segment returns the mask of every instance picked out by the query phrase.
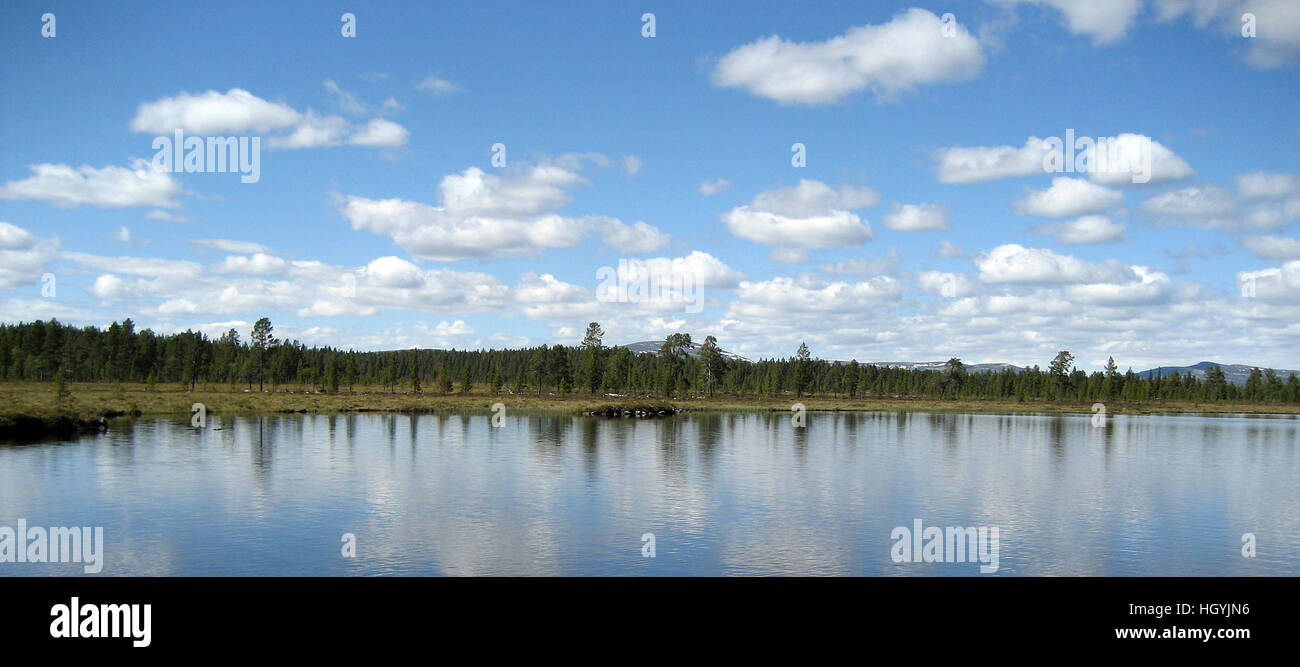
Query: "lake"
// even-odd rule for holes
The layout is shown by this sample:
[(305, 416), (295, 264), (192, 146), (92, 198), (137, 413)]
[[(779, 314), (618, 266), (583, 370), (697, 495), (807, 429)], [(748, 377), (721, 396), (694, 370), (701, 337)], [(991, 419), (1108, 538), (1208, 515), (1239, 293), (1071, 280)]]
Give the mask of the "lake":
[[(972, 548), (964, 562), (926, 562), (917, 551), (896, 563), (897, 552), (915, 526), (997, 528), (997, 575), (1300, 575), (1300, 419), (1274, 416), (1112, 416), (1095, 428), (1090, 415), (809, 412), (805, 428), (795, 428), (788, 413), (698, 413), (646, 420), (510, 414), (494, 428), (491, 415), (370, 414), (209, 418), (205, 429), (177, 420), (142, 420), (66, 442), (0, 446), (0, 526), (102, 526), (104, 575), (761, 575), (982, 576)], [(82, 563), (1, 562), (0, 575), (83, 574)], [(1253, 534), (1254, 557), (1243, 557), (1243, 534)]]

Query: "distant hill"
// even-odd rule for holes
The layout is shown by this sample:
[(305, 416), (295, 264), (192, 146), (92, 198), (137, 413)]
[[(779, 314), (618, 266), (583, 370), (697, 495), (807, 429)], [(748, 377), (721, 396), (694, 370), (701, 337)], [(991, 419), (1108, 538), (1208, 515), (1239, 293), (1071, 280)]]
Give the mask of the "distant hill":
[[(1158, 375), (1167, 376), (1176, 371), (1181, 375), (1192, 375), (1203, 381), (1206, 377), (1207, 368), (1218, 366), (1222, 368), (1227, 381), (1234, 385), (1243, 386), (1255, 366), (1236, 364), (1221, 364), (1214, 362), (1203, 361), (1190, 366), (1163, 366), (1142, 371), (1136, 374), (1145, 379)], [(1283, 369), (1273, 369), (1284, 381), (1292, 374), (1300, 375), (1300, 371)], [(1267, 369), (1263, 367), (1259, 367), (1262, 373)]]
[[(622, 346), (637, 354), (657, 354), (665, 341), (641, 341)], [(723, 357), (728, 359), (749, 362), (750, 360), (739, 355), (724, 350), (720, 350)], [(688, 354), (693, 357), (698, 357), (701, 343), (697, 342), (692, 342)]]
[[(943, 370), (947, 362), (945, 361), (918, 362), (894, 361), (858, 362), (862, 365), (873, 365), (879, 367), (897, 368), (911, 370)], [(1006, 363), (987, 363), (975, 364), (963, 363), (968, 373), (1001, 372), (1008, 369), (1017, 372), (1024, 369), (1021, 367)], [(835, 362), (839, 364), (848, 362)]]

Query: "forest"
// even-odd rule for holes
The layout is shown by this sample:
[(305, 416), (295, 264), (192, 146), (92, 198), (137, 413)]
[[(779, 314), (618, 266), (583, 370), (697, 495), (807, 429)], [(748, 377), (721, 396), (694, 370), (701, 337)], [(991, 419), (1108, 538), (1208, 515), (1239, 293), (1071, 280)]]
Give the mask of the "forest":
[(138, 331), (130, 318), (101, 328), (68, 326), (55, 320), (0, 325), (0, 380), (15, 381), (135, 383), (190, 388), (271, 391), (286, 389), (336, 393), (358, 389), (439, 394), (613, 395), (669, 398), (814, 396), (1093, 402), (1111, 400), (1138, 402), (1172, 400), (1272, 403), (1300, 403), (1300, 377), (1283, 378), (1270, 369), (1254, 369), (1244, 387), (1227, 382), (1221, 369), (1212, 366), (1204, 379), (1176, 372), (1144, 379), (1130, 369), (1121, 373), (1112, 357), (1104, 370), (1089, 373), (1075, 367), (1072, 353), (1062, 350), (1041, 370), (1037, 365), (1020, 370), (973, 373), (956, 357), (939, 369), (904, 369), (817, 359), (804, 344), (789, 358), (749, 361), (727, 358), (712, 335), (696, 346), (688, 333), (669, 334), (656, 354), (630, 352), (626, 347), (605, 347), (602, 328), (594, 321), (577, 344), (498, 350), (419, 349), (359, 352), (277, 339), (270, 319), (255, 322), (246, 341), (232, 328), (215, 340), (195, 330), (165, 335), (146, 329)]

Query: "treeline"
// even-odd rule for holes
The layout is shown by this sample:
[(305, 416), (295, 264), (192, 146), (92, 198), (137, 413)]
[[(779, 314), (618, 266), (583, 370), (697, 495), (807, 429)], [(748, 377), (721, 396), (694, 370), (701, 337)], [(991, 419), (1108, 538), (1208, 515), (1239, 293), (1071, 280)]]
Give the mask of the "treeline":
[(1088, 373), (1073, 366), (1073, 355), (1063, 350), (1042, 371), (1038, 367), (989, 373), (970, 373), (959, 359), (950, 359), (942, 370), (893, 368), (814, 359), (805, 344), (791, 358), (744, 361), (726, 358), (711, 335), (697, 349), (688, 333), (670, 334), (656, 354), (635, 354), (622, 347), (604, 347), (600, 325), (591, 322), (581, 343), (508, 350), (410, 350), (367, 352), (306, 346), (295, 340), (276, 340), (271, 322), (264, 317), (254, 324), (247, 341), (233, 328), (215, 340), (194, 330), (164, 336), (147, 329), (137, 331), (131, 319), (104, 328), (67, 326), (54, 320), (0, 326), (0, 377), (7, 380), (162, 383), (188, 387), (220, 385), (261, 391), (287, 388), (330, 392), (351, 391), (358, 387), (380, 387), (389, 392), (611, 394), (668, 397), (709, 395), (752, 396), (921, 397), (943, 399), (1063, 400), (1080, 402), (1178, 400), (1265, 402), (1300, 402), (1300, 377), (1280, 378), (1273, 370), (1254, 370), (1244, 387), (1228, 384), (1220, 368), (1210, 368), (1205, 379), (1177, 373), (1143, 379), (1131, 370), (1121, 374), (1112, 358), (1104, 371)]

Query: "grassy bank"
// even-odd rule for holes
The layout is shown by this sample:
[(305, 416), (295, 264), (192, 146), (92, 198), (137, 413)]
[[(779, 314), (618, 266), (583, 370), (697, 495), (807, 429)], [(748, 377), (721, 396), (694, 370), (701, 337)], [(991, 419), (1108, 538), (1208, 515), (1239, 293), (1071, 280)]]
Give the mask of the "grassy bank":
[[(194, 403), (203, 403), (209, 414), (240, 415), (291, 413), (485, 411), (499, 401), (509, 410), (578, 414), (597, 406), (642, 405), (647, 399), (634, 397), (615, 399), (582, 395), (490, 394), (480, 391), (463, 394), (391, 392), (379, 387), (361, 387), (332, 394), (310, 392), (298, 387), (281, 387), (263, 392), (224, 385), (200, 385), (194, 392), (171, 385), (150, 387), (142, 384), (69, 383), (67, 396), (59, 400), (52, 382), (0, 382), (0, 434), (22, 422), (31, 428), (33, 419), (63, 428), (95, 428), (101, 418), (123, 415), (188, 416)], [(810, 411), (897, 411), (1090, 413), (1091, 403), (999, 400), (942, 400), (918, 398), (879, 398), (795, 397), (788, 395), (780, 398), (738, 397), (695, 398), (652, 402), (669, 404), (688, 411), (789, 411), (796, 399)], [(1107, 402), (1107, 414), (1196, 413), (1300, 414), (1300, 404), (1223, 403), (1152, 401), (1140, 403)]]

